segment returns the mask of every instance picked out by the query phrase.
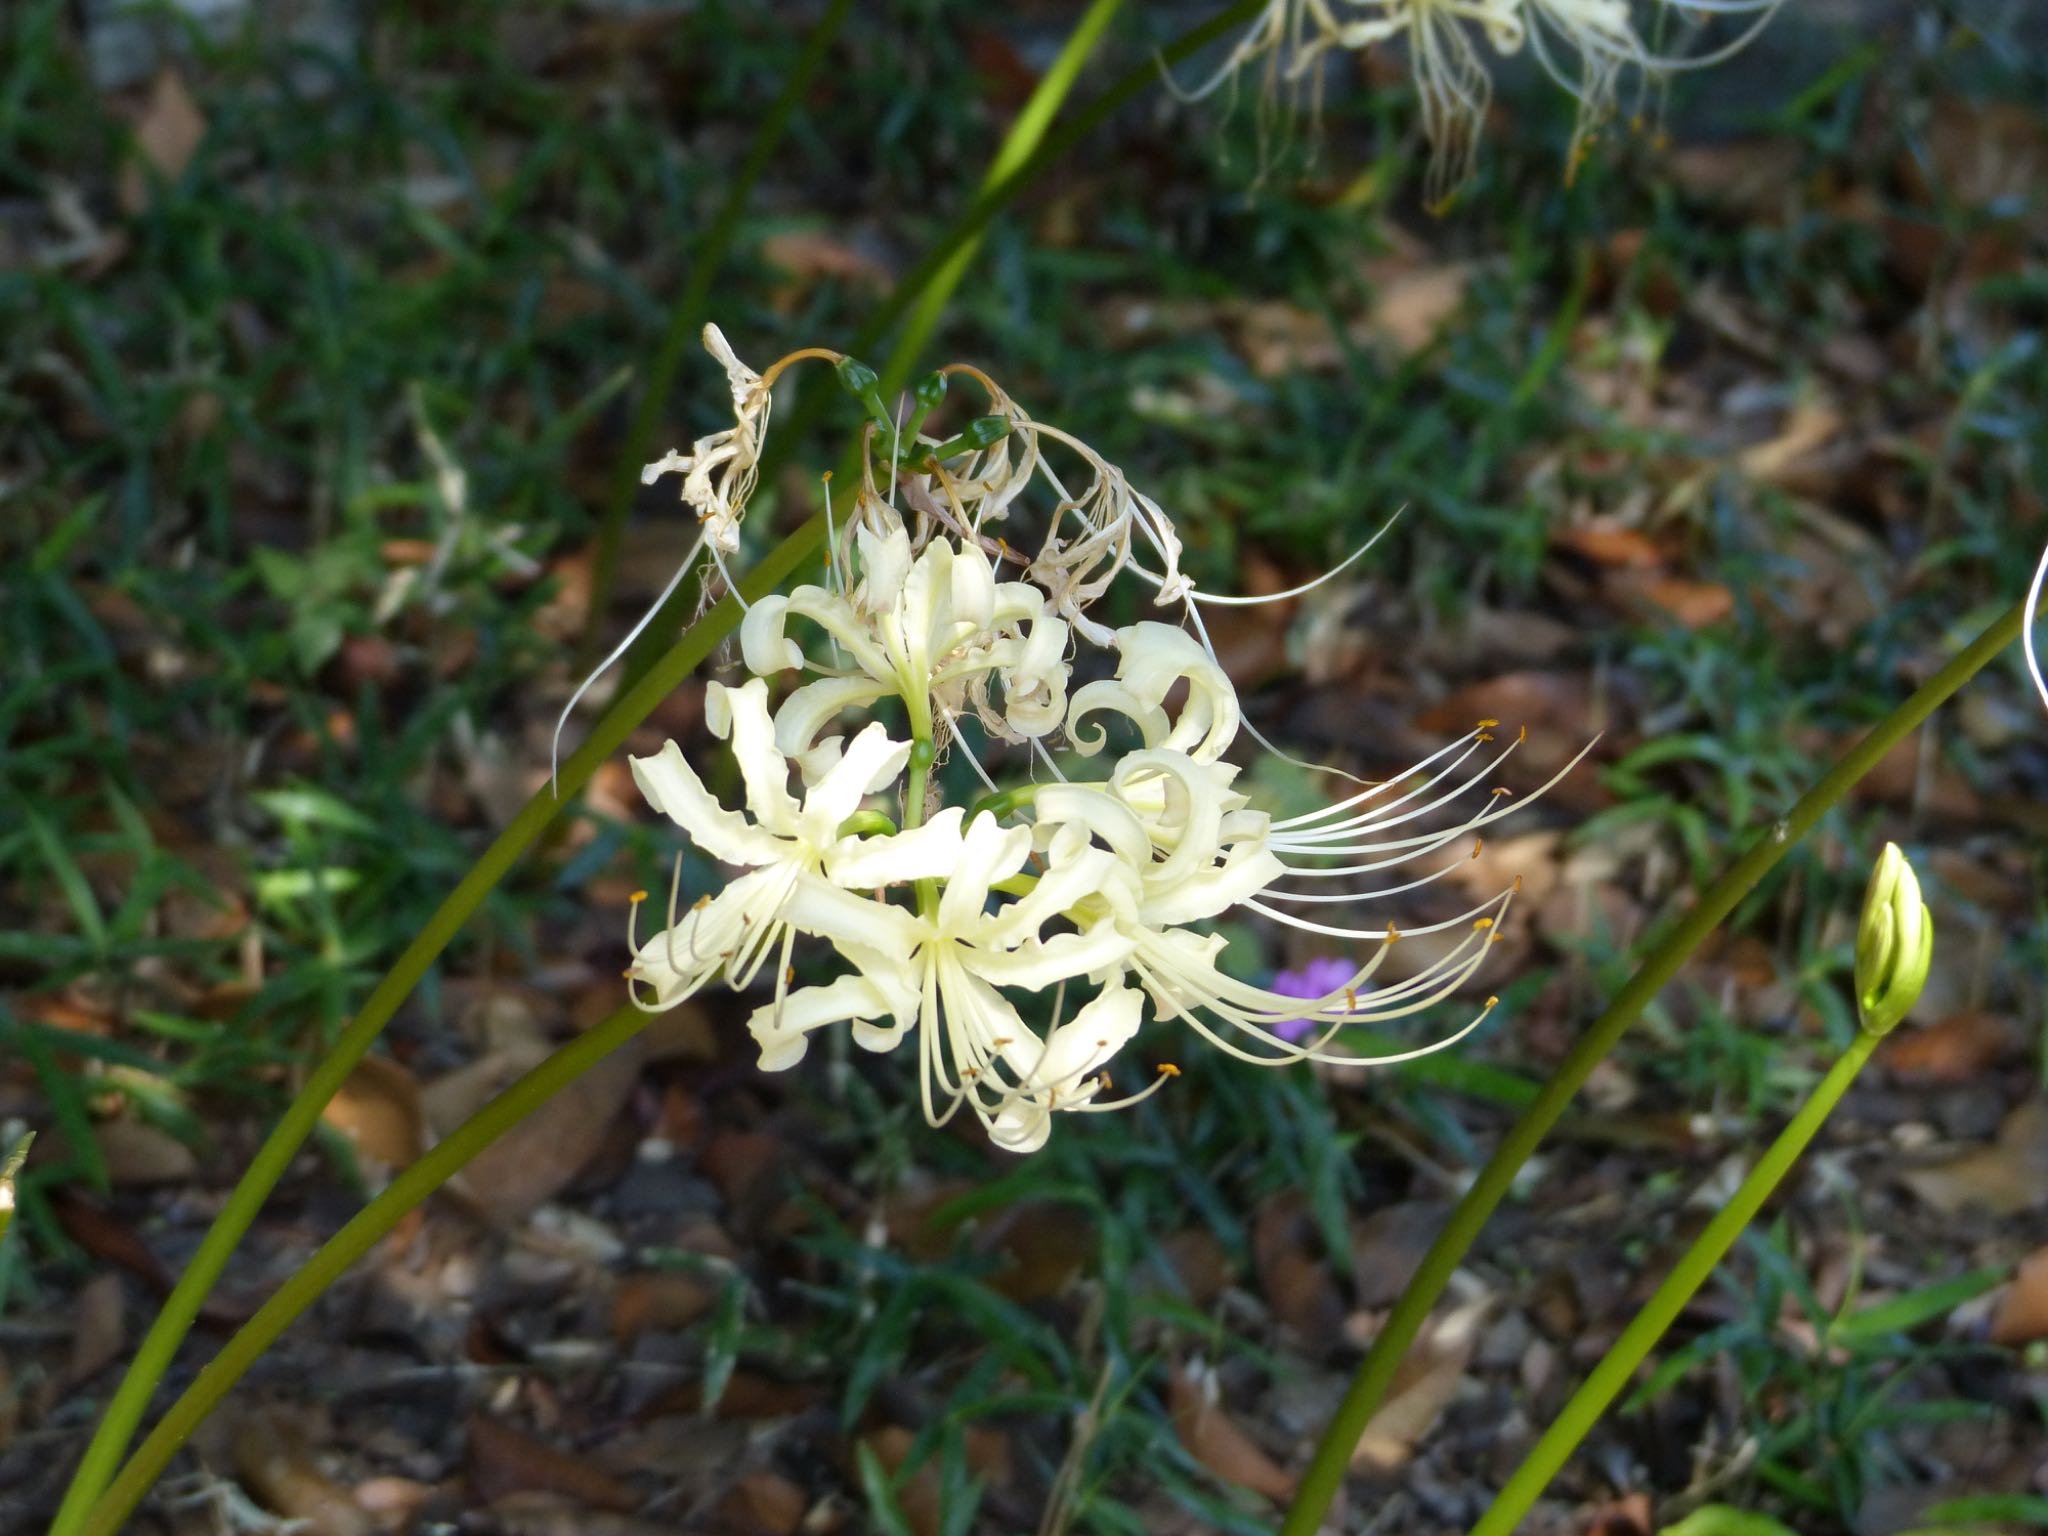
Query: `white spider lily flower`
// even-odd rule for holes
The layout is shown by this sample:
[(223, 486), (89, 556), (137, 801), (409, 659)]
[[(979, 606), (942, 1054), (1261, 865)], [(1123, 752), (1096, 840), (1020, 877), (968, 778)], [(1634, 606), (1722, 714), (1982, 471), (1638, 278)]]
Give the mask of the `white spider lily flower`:
[(780, 950), (778, 990), (785, 986), (794, 931), (785, 914), (792, 897), (807, 882), (819, 881), (828, 856), (845, 841), (840, 830), (874, 788), (893, 782), (909, 758), (911, 743), (890, 741), (880, 723), (871, 724), (848, 742), (838, 760), (810, 786), (801, 804), (787, 790), (788, 761), (774, 746), (765, 682), (756, 678), (737, 690), (712, 682), (706, 692), (706, 719), (715, 736), (728, 740), (745, 784), (746, 813), (727, 809), (710, 793), (672, 740), (655, 756), (630, 759), (634, 779), (653, 808), (669, 816), (704, 853), (748, 872), (678, 918), (672, 892), (667, 927), (636, 947), (628, 981), (651, 992), (653, 1009), (669, 1008), (722, 973), (734, 990), (750, 985), (770, 953)]
[(1672, 0), (1659, 8), (1697, 25), (1712, 16), (1755, 17), (1738, 35), (1699, 54), (1658, 53), (1646, 45), (1636, 24), (1632, 0), (1521, 0), (1529, 18), (1528, 33), (1533, 52), (1545, 71), (1580, 103), (1568, 156), (1567, 181), (1582, 163), (1595, 131), (1612, 116), (1622, 75), (1632, 70), (1644, 81), (1659, 80), (1675, 72), (1698, 69), (1722, 62), (1747, 46), (1775, 12), (1783, 0)]
[[(1227, 675), (1202, 643), (1179, 627), (1146, 620), (1113, 633), (1118, 659), (1115, 678), (1092, 681), (1074, 692), (1067, 711), (1066, 738), (1083, 755), (1096, 755), (1106, 743), (1107, 733), (1099, 725), (1089, 732), (1080, 723), (1101, 709), (1123, 714), (1137, 726), (1146, 747), (1185, 751), (1199, 761), (1214, 762), (1234, 738), (1242, 718), (1236, 692)], [(1177, 717), (1169, 721), (1163, 704), (1172, 688), (1184, 681), (1189, 693)]]
[[(1217, 966), (1222, 937), (1198, 934), (1184, 926), (1243, 906), (1290, 925), (1320, 929), (1257, 900), (1290, 870), (1269, 848), (1270, 821), (1230, 788), (1234, 766), (1201, 763), (1180, 752), (1149, 750), (1127, 755), (1107, 784), (1042, 785), (1030, 797), (1039, 843), (1055, 862), (1075, 859), (1080, 848), (1097, 839), (1136, 877), (1137, 901), (1085, 898), (1070, 917), (1113, 923), (1132, 941), (1124, 969), (1151, 995), (1158, 1018), (1183, 1020), (1208, 1041), (1238, 1058), (1267, 1065), (1304, 1060), (1359, 1063), (1406, 1060), (1453, 1045), (1481, 1023), (1491, 1002), (1456, 1035), (1390, 1058), (1367, 1058), (1323, 1049), (1339, 1029), (1400, 1019), (1449, 998), (1477, 972), (1514, 893), (1512, 889), (1455, 919), (1404, 933), (1385, 923), (1378, 930), (1344, 930), (1344, 936), (1379, 940), (1375, 954), (1326, 996), (1306, 1001), (1235, 981)], [(1369, 986), (1395, 941), (1445, 931), (1463, 931), (1463, 938), (1421, 971), (1397, 983)], [(1298, 1038), (1304, 1020), (1319, 1036), (1303, 1045)], [(1249, 1036), (1253, 1046), (1240, 1045), (1233, 1036)]]
[(1611, 114), (1622, 75), (1632, 69), (1648, 80), (1721, 62), (1748, 44), (1784, 0), (1663, 0), (1649, 9), (1696, 26), (1717, 17), (1755, 17), (1733, 40), (1698, 54), (1657, 53), (1645, 45), (1635, 18), (1637, 0), (1272, 0), (1245, 32), (1216, 75), (1186, 97), (1204, 96), (1255, 60), (1265, 61), (1264, 104), (1320, 108), (1322, 56), (1332, 49), (1363, 50), (1399, 38), (1408, 49), (1431, 153), (1425, 195), (1440, 205), (1470, 176), (1476, 161), (1480, 129), (1492, 98), (1491, 68), (1478, 40), (1502, 57), (1518, 53), (1527, 41), (1544, 69), (1581, 103), (1566, 175), (1577, 169), (1592, 134)]
[(688, 455), (674, 450), (642, 469), (642, 483), (650, 485), (672, 471), (683, 475), (682, 500), (694, 510), (710, 548), (721, 556), (738, 552), (739, 527), (756, 480), (772, 404), (772, 393), (759, 375), (741, 361), (716, 325), (706, 324), (702, 334), (703, 345), (725, 369), (735, 415), (735, 426), (698, 439)]
[(1491, 72), (1465, 25), (1474, 22), (1499, 54), (1512, 54), (1520, 49), (1526, 29), (1516, 0), (1345, 0), (1346, 6), (1378, 13), (1337, 25), (1334, 42), (1345, 49), (1362, 50), (1399, 35), (1405, 38), (1422, 112), (1424, 133), (1432, 151), (1424, 192), (1431, 204), (1444, 204), (1476, 169), (1480, 133), (1492, 96)]
[[(1091, 893), (1111, 905), (1130, 900), (1128, 877), (1111, 854), (1084, 848), (1051, 865), (1021, 896), (990, 908), (992, 893), (1020, 882), (1033, 851), (1030, 827), (1003, 828), (988, 814), (967, 822), (957, 806), (904, 833), (841, 843), (827, 862), (828, 879), (800, 886), (786, 911), (791, 924), (830, 941), (860, 979), (792, 992), (786, 1000), (757, 1009), (750, 1022), (766, 1065), (794, 1062), (808, 1032), (833, 1022), (851, 1022), (855, 1041), (870, 1050), (889, 1051), (914, 1032), (918, 1040), (922, 1104), (929, 1124), (941, 1126), (965, 1104), (999, 1145), (1020, 1153), (1043, 1145), (1053, 1112), (1101, 1108), (1102, 1067), (1138, 1027), (1138, 995), (1114, 984), (1043, 1038), (1025, 1023), (1002, 988), (1036, 992), (1090, 975), (1114, 975), (1133, 945), (1109, 920), (1042, 938), (1044, 924), (1080, 906)], [(855, 895), (855, 888), (926, 879), (945, 882), (937, 900), (920, 912)]]
[[(1025, 582), (997, 582), (992, 562), (976, 544), (933, 539), (912, 560), (908, 533), (901, 528), (856, 530), (864, 575), (847, 596), (811, 584), (755, 602), (741, 625), (742, 658), (756, 675), (800, 668), (823, 675), (793, 691), (777, 715), (777, 745), (793, 757), (812, 753), (819, 733), (842, 712), (892, 696), (903, 699), (916, 734), (929, 736), (936, 719), (954, 717), (969, 706), (1014, 739), (1043, 734), (1057, 725), (1064, 711), (1067, 673), (1065, 623), (1046, 615), (1044, 594)], [(791, 617), (805, 618), (825, 633), (850, 667), (815, 661), (786, 632)], [(987, 704), (991, 676), (1000, 679), (1005, 698), (999, 715)]]

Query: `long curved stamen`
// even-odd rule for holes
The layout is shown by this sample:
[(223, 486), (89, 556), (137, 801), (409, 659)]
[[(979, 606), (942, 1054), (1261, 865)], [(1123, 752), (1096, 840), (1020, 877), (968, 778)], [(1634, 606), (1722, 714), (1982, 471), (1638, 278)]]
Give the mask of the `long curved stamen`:
[(591, 686), (620, 659), (658, 614), (689, 572), (705, 542), (705, 535), (701, 530), (686, 552), (678, 569), (660, 594), (628, 633), (578, 686), (558, 716), (551, 739), (550, 756), (550, 785), (552, 794), (559, 799), (559, 741), (571, 713)]
[(734, 581), (721, 553), (716, 538), (710, 538), (705, 541), (705, 546), (718, 570), (727, 590), (744, 613), (750, 612), (751, 608), (741, 592), (738, 584)]

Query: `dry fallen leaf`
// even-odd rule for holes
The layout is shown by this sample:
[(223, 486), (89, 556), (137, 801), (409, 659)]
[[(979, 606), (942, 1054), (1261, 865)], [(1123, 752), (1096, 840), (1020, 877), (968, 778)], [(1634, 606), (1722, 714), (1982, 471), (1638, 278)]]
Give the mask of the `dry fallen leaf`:
[(1034, 1303), (1061, 1295), (1098, 1254), (1099, 1238), (1094, 1222), (1086, 1211), (1069, 1204), (1023, 1200), (1003, 1210), (979, 1237), (978, 1248), (999, 1251), (1009, 1262), (988, 1278), (988, 1285), (1014, 1302)]
[(1636, 528), (1601, 523), (1562, 528), (1552, 531), (1553, 540), (1598, 565), (1649, 570), (1661, 567), (1664, 561), (1663, 553), (1653, 540)]
[(1669, 617), (1688, 629), (1703, 628), (1722, 621), (1734, 611), (1735, 601), (1733, 591), (1723, 584), (1665, 576), (1653, 576), (1646, 579), (1610, 582), (1613, 591), (1632, 606), (1651, 609)]
[(613, 1298), (611, 1325), (614, 1337), (623, 1346), (645, 1332), (673, 1332), (684, 1328), (715, 1306), (720, 1291), (714, 1283), (698, 1275), (678, 1270), (665, 1270), (627, 1276), (619, 1282)]
[(1929, 1082), (1956, 1083), (1974, 1079), (2018, 1047), (2018, 1033), (2011, 1019), (1980, 1009), (1963, 1009), (1923, 1028), (1900, 1028), (1885, 1041), (1879, 1059), (1900, 1077)]
[(1314, 1350), (1331, 1346), (1339, 1339), (1345, 1308), (1330, 1264), (1325, 1259), (1305, 1197), (1294, 1191), (1283, 1191), (1263, 1201), (1256, 1215), (1253, 1230), (1253, 1252), (1260, 1292), (1276, 1319), (1293, 1333), (1299, 1343)]
[(596, 1509), (628, 1510), (642, 1502), (633, 1490), (583, 1457), (569, 1454), (511, 1427), (476, 1414), (467, 1422), (465, 1463), (470, 1487), (487, 1504), (520, 1493), (558, 1493)]
[(566, 1188), (605, 1143), (613, 1120), (628, 1100), (639, 1073), (640, 1056), (636, 1040), (604, 1058), (521, 1121), (472, 1161), (459, 1180), (460, 1187), (489, 1213), (507, 1222), (522, 1218)]
[(395, 1171), (409, 1165), (425, 1148), (425, 1125), (419, 1085), (408, 1068), (391, 1058), (371, 1056), (361, 1060), (323, 1112), (322, 1119), (349, 1139), (361, 1159), (378, 1169)]
[(1278, 1464), (1227, 1414), (1216, 1399), (1215, 1377), (1198, 1364), (1187, 1369), (1175, 1368), (1169, 1376), (1169, 1407), (1177, 1436), (1187, 1452), (1220, 1480), (1255, 1491), (1277, 1502), (1292, 1498), (1296, 1479)]
[(356, 1503), (350, 1492), (321, 1472), (304, 1437), (292, 1424), (270, 1415), (245, 1415), (232, 1438), (237, 1476), (257, 1503), (292, 1522), (305, 1522), (301, 1528), (314, 1536), (372, 1536), (378, 1526), (366, 1509)]
[(2000, 1300), (1991, 1325), (1990, 1336), (1994, 1343), (2018, 1347), (2048, 1337), (2048, 1247), (2042, 1247), (2022, 1260), (2014, 1280)]
[(1830, 405), (1820, 400), (1805, 400), (1794, 406), (1776, 437), (1746, 449), (1739, 457), (1740, 466), (1751, 478), (1770, 483), (1782, 482), (1799, 461), (1830, 442), (1844, 427), (1842, 416)]
[(1453, 1401), (1469, 1367), (1490, 1302), (1480, 1300), (1460, 1306), (1432, 1324), (1413, 1345), (1394, 1381), (1391, 1392), (1365, 1428), (1351, 1459), (1353, 1466), (1388, 1471), (1404, 1465), (1446, 1407)]
[[(165, 181), (173, 180), (183, 172), (206, 134), (207, 122), (177, 71), (167, 68), (158, 74), (135, 130), (135, 144), (142, 161)], [(152, 192), (150, 179), (140, 165), (131, 162), (122, 169), (116, 192), (122, 209), (133, 216), (148, 208)]]
[(1469, 263), (1433, 261), (1426, 265), (1399, 272), (1378, 283), (1370, 313), (1350, 330), (1355, 340), (1379, 343), (1396, 355), (1406, 357), (1421, 351), (1433, 341), (1462, 306), (1473, 270)]
[(742, 1479), (719, 1504), (717, 1517), (720, 1528), (732, 1531), (735, 1536), (796, 1536), (810, 1503), (800, 1486), (773, 1472), (762, 1472)]
[(1973, 1206), (2006, 1218), (2048, 1204), (2048, 1101), (2029, 1100), (2006, 1117), (1995, 1146), (1976, 1148), (1939, 1165), (1903, 1172), (1901, 1179), (1923, 1202), (1948, 1215)]
[(73, 1330), (70, 1357), (63, 1379), (67, 1387), (82, 1384), (120, 1356), (125, 1345), (124, 1299), (119, 1273), (108, 1271), (96, 1276), (79, 1290), (73, 1304)]
[(149, 1185), (185, 1182), (198, 1172), (197, 1160), (189, 1148), (166, 1131), (142, 1121), (124, 1116), (96, 1123), (92, 1129), (111, 1181), (117, 1185)]

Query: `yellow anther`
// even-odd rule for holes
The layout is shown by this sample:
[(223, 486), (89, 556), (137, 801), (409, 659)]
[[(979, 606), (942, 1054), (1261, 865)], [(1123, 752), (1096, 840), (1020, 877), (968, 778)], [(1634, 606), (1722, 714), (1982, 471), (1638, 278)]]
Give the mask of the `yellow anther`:
[(1525, 725), (1518, 729), (1518, 735), (1517, 739), (1518, 743), (1526, 742), (1527, 736), (1527, 730)]
[(1476, 724), (1476, 729), (1483, 730), (1498, 726), (1500, 722), (1496, 719), (1487, 718), (1479, 720)]
[(1499, 1000), (1497, 996), (1489, 996), (1485, 1005), (1487, 1009), (1491, 1009), (1499, 1004)]
[(1491, 732), (1482, 730), (1476, 733), (1476, 741), (1483, 744), (1492, 742), (1495, 738)]
[(692, 905), (691, 911), (700, 911), (709, 906), (712, 898), (707, 894), (699, 897)]
[(1347, 987), (1345, 992), (1347, 1011), (1355, 1013), (1357, 1009), (1357, 1001), (1355, 988)]
[(1523, 877), (1518, 874), (1514, 877), (1511, 888), (1513, 892), (1518, 894), (1522, 889)]
[(1496, 931), (1490, 935), (1488, 943), (1498, 943), (1504, 940), (1505, 936), (1504, 931)]
[(1181, 1070), (1176, 1064), (1169, 1062), (1158, 1063), (1157, 1069), (1162, 1076), (1176, 1078), (1181, 1075)]
[(1387, 925), (1383, 943), (1390, 945), (1403, 937), (1395, 924), (1390, 921)]
[(1490, 917), (1483, 917), (1476, 920), (1474, 924), (1475, 929), (1482, 930), (1491, 929), (1494, 925), (1494, 919)]
[(1469, 857), (1476, 860), (1480, 855), (1483, 848), (1483, 839), (1475, 838), (1474, 846)]
[(1492, 797), (1497, 798), (1511, 795), (1512, 791), (1505, 787), (1495, 787), (1490, 792)]
[(992, 1041), (992, 1045), (997, 1048), (1002, 1048), (1006, 1047), (1014, 1042), (1014, 1037), (998, 1037)]
[(822, 480), (829, 483), (833, 478), (833, 471), (828, 469), (823, 472), (821, 476)]
[(792, 983), (795, 979), (795, 974), (793, 966), (786, 966), (784, 971), (783, 978), (785, 985)]
[(630, 894), (629, 899), (630, 903), (636, 905), (648, 899), (648, 892), (645, 890), (636, 890)]
[(636, 968), (629, 966), (621, 972), (622, 978), (630, 980), (634, 979), (636, 975)]
[(1113, 1090), (1114, 1086), (1110, 1075), (1106, 1070), (1097, 1074), (1101, 1090)]

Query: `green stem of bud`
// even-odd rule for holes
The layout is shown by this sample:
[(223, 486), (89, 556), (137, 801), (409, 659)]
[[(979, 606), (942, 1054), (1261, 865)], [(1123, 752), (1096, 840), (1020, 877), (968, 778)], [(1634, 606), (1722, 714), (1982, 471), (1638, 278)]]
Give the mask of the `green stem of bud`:
[(1732, 1200), (1723, 1206), (1542, 1435), (1473, 1529), (1470, 1536), (1510, 1536), (1568, 1458), (1621, 1391), (1791, 1169), (1875, 1049), (1878, 1035), (1860, 1032), (1785, 1129), (1745, 1178)]

